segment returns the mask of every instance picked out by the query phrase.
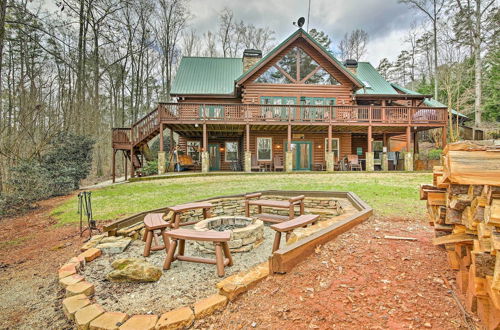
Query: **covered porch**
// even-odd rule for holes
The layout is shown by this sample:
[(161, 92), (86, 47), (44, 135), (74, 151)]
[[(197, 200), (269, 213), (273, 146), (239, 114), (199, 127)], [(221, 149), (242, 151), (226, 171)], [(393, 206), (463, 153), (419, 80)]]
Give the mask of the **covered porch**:
[[(376, 126), (326, 125), (277, 124), (274, 125), (205, 123), (201, 124), (189, 124), (163, 124), (160, 132), (167, 131), (178, 133), (177, 152), (192, 159), (192, 164), (182, 169), (205, 172), (224, 171), (258, 172), (279, 171), (340, 171), (361, 170), (365, 171), (390, 170), (413, 170), (413, 154), (419, 152), (416, 137), (417, 132), (428, 129), (416, 126)], [(392, 151), (391, 144), (396, 145), (396, 138), (399, 151)], [(405, 146), (400, 148), (403, 137)]]

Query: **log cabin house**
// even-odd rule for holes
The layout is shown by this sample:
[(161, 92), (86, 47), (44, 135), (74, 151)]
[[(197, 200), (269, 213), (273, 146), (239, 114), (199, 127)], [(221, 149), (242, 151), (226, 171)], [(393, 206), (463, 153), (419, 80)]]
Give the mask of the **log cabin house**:
[[(358, 161), (362, 169), (371, 171), (376, 168), (413, 170), (413, 154), (416, 150), (416, 132), (441, 128), (445, 145), (448, 113), (445, 106), (426, 96), (387, 82), (370, 63), (351, 60), (342, 63), (303, 29), (298, 29), (263, 58), (260, 50), (246, 49), (241, 58), (183, 57), (172, 85), (171, 94), (175, 102), (158, 104), (157, 108), (129, 128), (117, 128), (113, 130), (113, 174), (116, 152), (121, 149), (131, 161), (131, 176), (142, 165), (140, 156), (145, 145), (157, 135), (163, 136), (166, 130), (177, 135), (178, 150), (193, 159), (200, 171), (257, 170), (275, 170), (296, 171), (344, 169), (344, 160)], [(404, 143), (403, 152), (398, 154), (400, 162), (391, 155), (390, 141), (397, 138)], [(164, 173), (169, 150), (164, 150), (163, 139), (160, 139), (159, 172)]]

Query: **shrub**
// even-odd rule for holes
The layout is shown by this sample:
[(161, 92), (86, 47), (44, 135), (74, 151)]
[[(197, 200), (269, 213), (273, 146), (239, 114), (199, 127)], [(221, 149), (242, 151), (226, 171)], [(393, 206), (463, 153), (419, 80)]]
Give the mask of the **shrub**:
[(142, 174), (146, 176), (159, 174), (158, 173), (158, 164), (157, 160), (153, 160), (155, 161), (148, 161), (142, 169)]
[(428, 152), (427, 156), (429, 160), (439, 160), (442, 153), (442, 149), (430, 149)]
[(51, 179), (48, 171), (35, 161), (23, 161), (16, 166), (10, 169), (10, 178), (6, 184), (6, 192), (0, 198), (0, 214), (12, 214), (18, 211), (31, 208), (36, 201), (50, 197), (53, 193), (50, 183)]
[(55, 195), (63, 195), (68, 193), (75, 189), (78, 189), (80, 180), (86, 178), (90, 172), (92, 164), (92, 150), (94, 141), (88, 137), (80, 136), (70, 133), (60, 133), (51, 142), (51, 149), (43, 158), (42, 165), (48, 172), (51, 179), (52, 190)]

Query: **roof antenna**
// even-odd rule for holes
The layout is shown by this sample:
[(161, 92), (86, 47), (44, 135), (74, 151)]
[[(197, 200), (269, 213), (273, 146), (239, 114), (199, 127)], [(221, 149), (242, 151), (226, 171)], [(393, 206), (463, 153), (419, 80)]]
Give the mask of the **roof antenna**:
[(308, 5), (308, 9), (307, 24), (307, 29), (306, 27), (308, 34), (309, 32), (309, 26), (310, 16), (310, 12), (311, 0), (309, 0)]

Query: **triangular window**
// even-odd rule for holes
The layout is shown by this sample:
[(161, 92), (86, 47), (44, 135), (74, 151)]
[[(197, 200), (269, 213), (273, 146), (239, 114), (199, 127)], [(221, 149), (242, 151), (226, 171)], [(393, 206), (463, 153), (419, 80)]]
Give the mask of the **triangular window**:
[(255, 82), (258, 83), (279, 84), (290, 84), (291, 82), (285, 75), (274, 66), (272, 66), (258, 78), (257, 78)]
[(305, 51), (298, 47), (294, 47), (276, 63), (255, 80), (256, 83), (281, 84), (308, 84), (331, 85), (339, 85), (338, 81), (324, 69), (309, 55)]
[(331, 75), (325, 70), (323, 68), (319, 68), (316, 72), (305, 81), (305, 84), (329, 85), (339, 85), (340, 83)]

